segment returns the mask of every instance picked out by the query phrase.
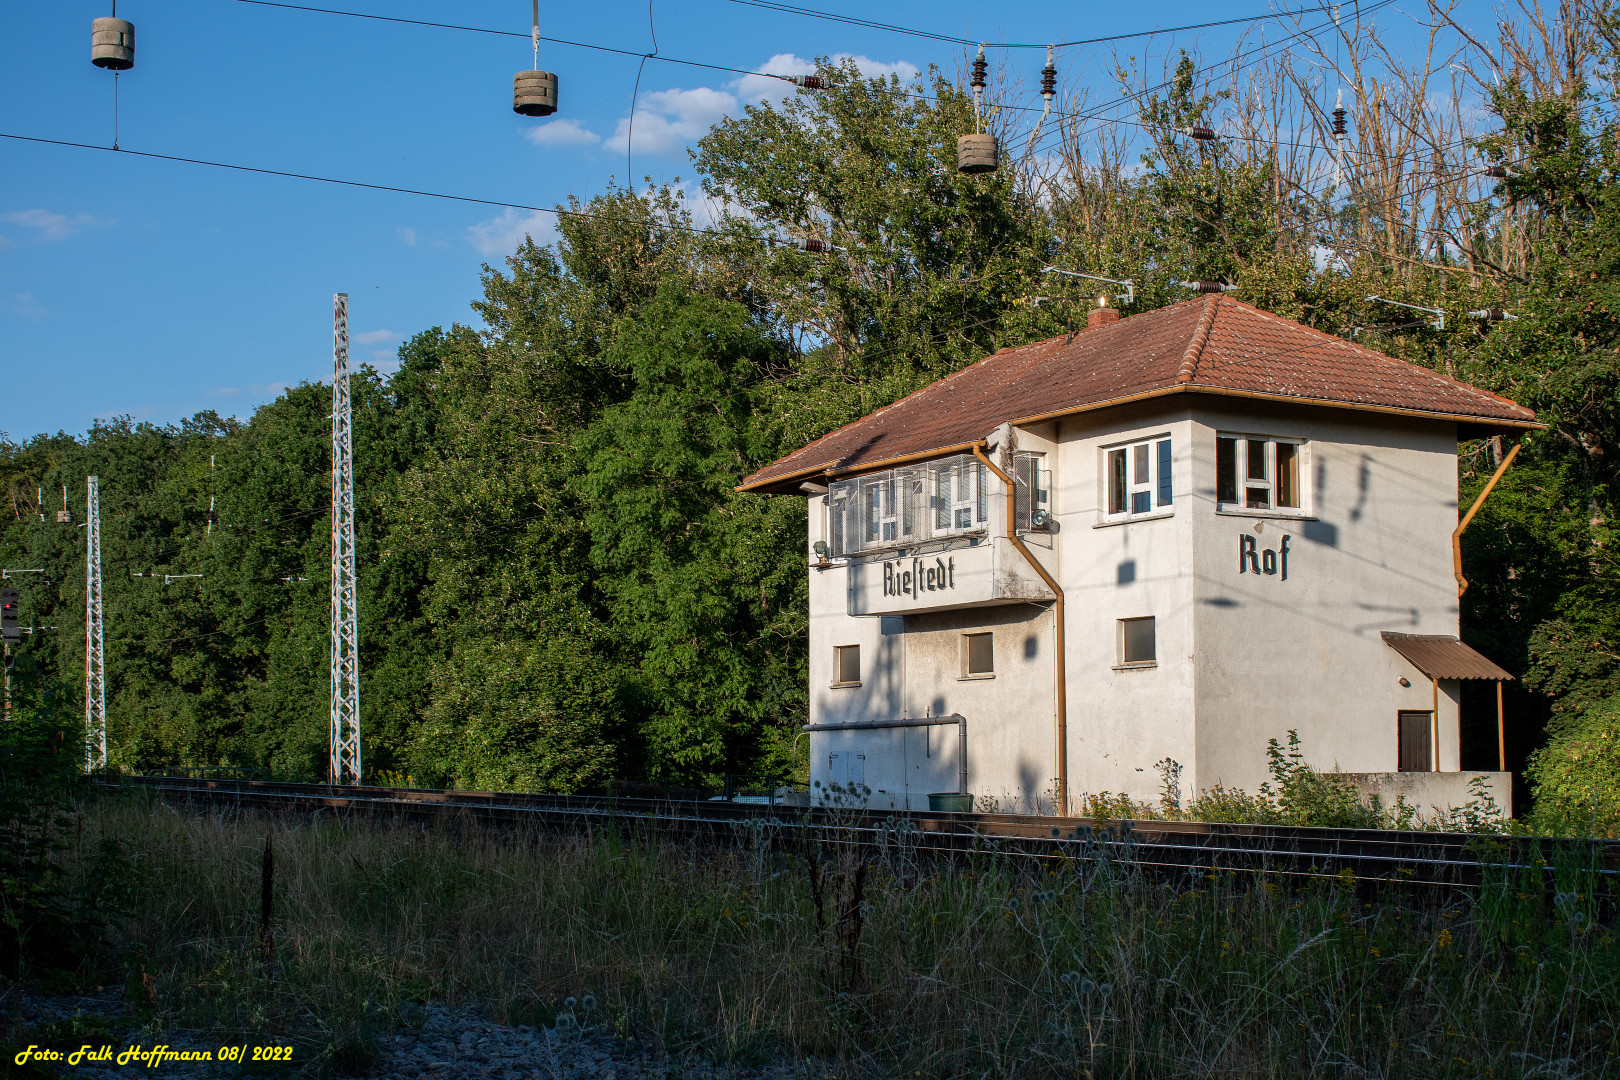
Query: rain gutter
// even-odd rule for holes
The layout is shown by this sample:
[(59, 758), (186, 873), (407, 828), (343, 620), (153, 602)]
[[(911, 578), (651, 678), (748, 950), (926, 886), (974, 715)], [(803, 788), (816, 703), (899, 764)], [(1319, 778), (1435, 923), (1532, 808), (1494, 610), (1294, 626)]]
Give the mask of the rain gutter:
[(1002, 481), (1006, 491), (1006, 537), (1054, 594), (1055, 659), (1055, 780), (1058, 816), (1068, 816), (1069, 811), (1066, 694), (1065, 594), (1057, 582), (1016, 534), (1015, 501), (1015, 485), (1013, 479), (986, 456), (987, 441), (981, 440), (971, 446), (973, 455)]
[(1458, 597), (1461, 598), (1468, 588), (1468, 582), (1463, 574), (1462, 565), (1461, 535), (1471, 522), (1509, 466), (1520, 451), (1522, 444), (1516, 440), (1452, 534), (1452, 548), (1454, 564), (1454, 575), (1458, 585)]

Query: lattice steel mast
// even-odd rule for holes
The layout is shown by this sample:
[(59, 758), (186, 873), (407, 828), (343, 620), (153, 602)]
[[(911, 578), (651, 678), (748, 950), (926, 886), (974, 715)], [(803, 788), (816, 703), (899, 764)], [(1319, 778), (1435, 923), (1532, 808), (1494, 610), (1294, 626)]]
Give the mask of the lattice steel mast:
[(102, 580), (98, 476), (87, 476), (86, 653), (85, 676), (86, 770), (90, 772), (106, 766), (107, 754)]
[(348, 293), (334, 294), (334, 365), (332, 431), (331, 593), (330, 781), (334, 784), (361, 782), (361, 750), (358, 681), (357, 595), (355, 565), (354, 497), (349, 370), (347, 305)]

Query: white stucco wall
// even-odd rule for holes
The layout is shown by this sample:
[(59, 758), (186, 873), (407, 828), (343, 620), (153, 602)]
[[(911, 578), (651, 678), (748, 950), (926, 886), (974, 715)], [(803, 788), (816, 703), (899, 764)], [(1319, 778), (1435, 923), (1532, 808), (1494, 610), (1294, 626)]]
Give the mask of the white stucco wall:
[[(1380, 631), (1456, 635), (1458, 607), (1449, 536), (1457, 521), (1456, 436), (1454, 425), (1335, 410), (1303, 410), (1236, 402), (1204, 402), (1194, 416), (1192, 449), (1197, 482), (1191, 494), (1195, 530), (1195, 631), (1199, 647), (1196, 707), (1200, 721), (1196, 773), (1201, 788), (1218, 783), (1253, 790), (1266, 779), (1265, 742), (1297, 729), (1308, 761), (1318, 768), (1387, 773), (1397, 769), (1397, 710), (1431, 710), (1434, 692), (1430, 681), (1382, 642)], [(1310, 502), (1304, 519), (1215, 511), (1213, 484), (1217, 430), (1309, 439)], [(1289, 579), (1239, 571), (1238, 536), (1253, 535), (1259, 548), (1279, 549), (1283, 535), (1290, 537)], [(1460, 767), (1456, 685), (1441, 683), (1439, 769), (1453, 772)]]
[[(1107, 791), (1150, 800), (1160, 793), (1155, 764), (1168, 757), (1181, 764), (1184, 795), (1219, 784), (1254, 791), (1267, 777), (1266, 741), (1296, 729), (1312, 765), (1358, 773), (1395, 771), (1398, 709), (1430, 710), (1431, 684), (1380, 640), (1379, 631), (1455, 635), (1458, 611), (1448, 540), (1456, 521), (1455, 429), (1453, 425), (1321, 408), (1199, 396), (1158, 399), (1013, 432), (1015, 449), (1045, 453), (1053, 482), (1051, 531), (1025, 535), (1030, 549), (1065, 588), (1066, 602), (1069, 791), (1072, 797)], [(810, 720), (813, 725), (881, 721), (957, 712), (968, 718), (968, 789), (1010, 811), (1047, 811), (1055, 773), (1055, 619), (1038, 581), (1004, 539), (1004, 499), (996, 497), (985, 537), (929, 547), (934, 558), (955, 552), (962, 591), (897, 598), (873, 591), (882, 560), (872, 557), (816, 568), (810, 551)], [(928, 792), (956, 790), (958, 757), (955, 727), (810, 733), (811, 779), (827, 785), (855, 752), (875, 805), (922, 809)], [(1292, 518), (1215, 512), (1216, 431), (1309, 440), (1307, 507)], [(1103, 455), (1110, 446), (1164, 436), (1171, 438), (1175, 496), (1167, 514), (1125, 523), (1103, 522)], [(1155, 617), (1157, 661), (1151, 668), (1121, 668), (1119, 619)], [(1274, 550), (1289, 536), (1289, 578), (1237, 572), (1239, 535)], [(970, 629), (995, 633), (995, 679), (965, 679), (961, 667), (961, 635)], [(1457, 687), (1440, 685), (1440, 768), (1459, 769)], [(834, 646), (861, 645), (861, 686), (833, 687)], [(810, 497), (810, 544), (825, 537), (825, 496)]]

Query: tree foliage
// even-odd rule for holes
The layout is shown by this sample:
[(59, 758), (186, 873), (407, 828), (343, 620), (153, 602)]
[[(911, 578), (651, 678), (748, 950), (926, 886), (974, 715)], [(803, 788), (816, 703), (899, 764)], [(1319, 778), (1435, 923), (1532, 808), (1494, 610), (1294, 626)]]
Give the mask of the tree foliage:
[[(1213, 85), (1195, 56), (1180, 55), (1154, 86), (1123, 61), (1117, 75), (1136, 106), (1133, 138), (1065, 118), (1026, 156), (1018, 112), (993, 103), (981, 120), (1002, 138), (1003, 168), (977, 177), (955, 171), (955, 137), (976, 127), (971, 98), (944, 76), (864, 78), (850, 62), (818, 67), (829, 88), (756, 103), (710, 130), (692, 155), (715, 224), (699, 229), (679, 187), (615, 190), (570, 208), (551, 247), (527, 243), (484, 275), (476, 325), (431, 328), (407, 342), (391, 375), (363, 369), (354, 386), (360, 526), (362, 711), (369, 771), (438, 784), (573, 791), (624, 778), (711, 784), (727, 772), (784, 771), (805, 712), (806, 535), (802, 502), (736, 493), (736, 482), (765, 462), (1001, 347), (1060, 334), (1096, 299), (1096, 288), (1044, 273), (1049, 265), (1136, 282), (1136, 311), (1186, 298), (1185, 279), (1227, 280), (1239, 298), (1487, 387), (1538, 409), (1550, 430), (1532, 437), (1465, 538), (1464, 636), (1524, 679), (1509, 696), (1516, 763), (1544, 740), (1611, 723), (1620, 670), (1620, 581), (1608, 532), (1616, 478), (1620, 220), (1612, 84), (1604, 81), (1613, 25), (1578, 4), (1564, 13), (1574, 73), (1551, 74), (1504, 22), (1511, 64), (1477, 83), (1493, 114), (1489, 130), (1451, 144), (1461, 120), (1436, 119), (1431, 55), (1403, 69), (1373, 36), (1347, 37), (1360, 151), (1348, 173), (1310, 154), (1326, 116), (1306, 77), (1284, 60), (1269, 83)], [(45, 626), (24, 647), (43, 672), (70, 676), (82, 666), (83, 534), (53, 519), (60, 487), (77, 509), (87, 473), (102, 477), (112, 756), (117, 763), (253, 764), (290, 777), (320, 777), (326, 750), (328, 388), (302, 384), (242, 421), (206, 413), (166, 428), (117, 419), (88, 432), (0, 443), (0, 473), (12, 505), (0, 542), (5, 565), (49, 567), (51, 581), (24, 583), (26, 620)], [(1506, 447), (1468, 444), (1458, 462), (1465, 500), (1482, 488)], [(1514, 167), (1482, 189), (1456, 178), (1459, 144)], [(1444, 328), (1368, 306), (1375, 293), (1446, 311)], [(1550, 805), (1567, 790), (1546, 750), (1535, 769)], [(1468, 312), (1509, 307), (1518, 321), (1488, 322)], [(1186, 137), (1200, 121), (1222, 129), (1214, 141)], [(827, 254), (780, 241), (828, 241)]]

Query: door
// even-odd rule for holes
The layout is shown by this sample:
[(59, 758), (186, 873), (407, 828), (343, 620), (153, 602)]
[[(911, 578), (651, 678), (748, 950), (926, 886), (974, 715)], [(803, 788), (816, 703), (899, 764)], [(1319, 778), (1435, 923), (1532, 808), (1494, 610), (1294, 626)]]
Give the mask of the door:
[(1423, 772), (1432, 771), (1432, 748), (1431, 737), (1433, 713), (1429, 711), (1399, 711), (1398, 716), (1398, 769), (1403, 772), (1410, 771)]
[(859, 752), (844, 751), (828, 753), (827, 801), (847, 805), (861, 805), (865, 795), (865, 768), (866, 754)]

